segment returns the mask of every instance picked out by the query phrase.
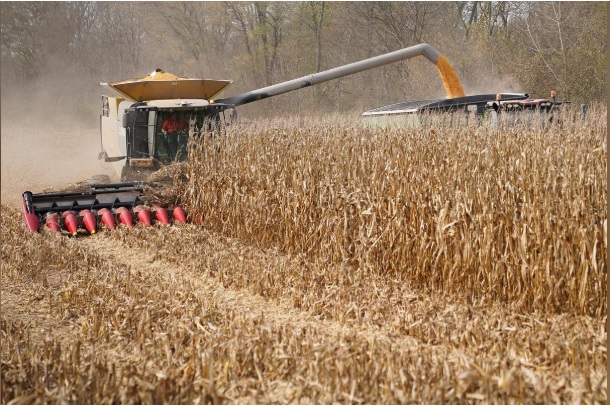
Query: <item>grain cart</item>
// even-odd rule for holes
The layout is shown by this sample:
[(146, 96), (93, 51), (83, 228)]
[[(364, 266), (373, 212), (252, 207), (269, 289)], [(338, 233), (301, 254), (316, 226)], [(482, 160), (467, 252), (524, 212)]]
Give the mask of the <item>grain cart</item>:
[[(120, 224), (128, 227), (136, 224), (151, 225), (157, 223), (186, 222), (185, 212), (179, 207), (166, 208), (152, 207), (144, 197), (142, 180), (165, 164), (185, 159), (187, 152), (186, 146), (189, 139), (203, 143), (205, 138), (218, 132), (236, 117), (235, 107), (249, 103), (418, 56), (423, 56), (436, 66), (444, 84), (447, 95), (446, 103), (465, 97), (463, 88), (451, 66), (441, 54), (428, 44), (421, 44), (227, 98), (215, 99), (231, 82), (227, 80), (196, 79), (179, 77), (159, 69), (142, 78), (100, 84), (116, 95), (102, 97), (102, 113), (100, 117), (101, 149), (99, 158), (110, 164), (124, 183), (98, 184), (83, 192), (35, 194), (28, 191), (22, 194), (23, 211), (28, 228), (35, 233), (44, 228), (55, 231), (67, 231), (74, 236), (79, 232), (94, 233), (102, 227), (111, 229)], [(484, 95), (484, 101), (493, 100)]]
[[(561, 106), (572, 102), (564, 100), (557, 100), (556, 92), (552, 90), (550, 99), (541, 98), (533, 99), (526, 93), (506, 93), (475, 95), (434, 100), (406, 101), (375, 108), (364, 112), (362, 116), (381, 125), (392, 123), (401, 124), (411, 123), (415, 125), (422, 124), (430, 113), (456, 113), (459, 121), (469, 115), (475, 115), (482, 119), (492, 127), (516, 125), (518, 123), (529, 125), (536, 123), (551, 123), (560, 111)], [(582, 116), (586, 115), (587, 105), (580, 106)], [(403, 120), (407, 117), (415, 118), (411, 120)]]

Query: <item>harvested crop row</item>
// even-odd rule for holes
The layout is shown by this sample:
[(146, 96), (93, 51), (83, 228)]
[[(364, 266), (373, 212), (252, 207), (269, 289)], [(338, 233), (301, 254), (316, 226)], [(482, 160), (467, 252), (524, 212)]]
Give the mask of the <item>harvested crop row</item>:
[[(562, 376), (566, 372), (575, 379), (586, 376), (602, 385), (605, 378), (605, 343), (606, 335), (604, 320), (563, 315), (519, 314), (501, 306), (472, 306), (460, 304), (457, 297), (444, 299), (441, 295), (420, 296), (401, 288), (391, 280), (383, 280), (373, 275), (359, 275), (350, 283), (337, 283), (345, 269), (310, 263), (303, 259), (280, 255), (274, 250), (264, 252), (196, 227), (175, 230), (123, 230), (110, 236), (133, 248), (134, 253), (154, 252), (157, 260), (169, 261), (186, 276), (194, 281), (213, 280), (212, 286), (219, 284), (234, 291), (248, 290), (264, 298), (263, 305), (252, 306), (253, 313), (262, 312), (271, 325), (279, 319), (290, 319), (293, 326), (301, 319), (290, 312), (292, 306), (305, 311), (324, 324), (323, 331), (351, 334), (371, 342), (392, 342), (391, 348), (416, 348), (434, 353), (460, 354), (479, 365), (489, 377), (503, 373), (496, 362), (509, 363), (516, 361), (543, 365), (548, 376)], [(169, 250), (155, 250), (162, 243), (175, 248)], [(279, 307), (280, 315), (273, 316), (271, 303)]]
[[(73, 321), (78, 328), (73, 340), (51, 336), (41, 343), (27, 340), (31, 327), (2, 316), (2, 401), (102, 403), (118, 402), (189, 403), (197, 402), (264, 403), (356, 402), (375, 403), (468, 401), (473, 402), (602, 402), (606, 395), (605, 378), (599, 367), (600, 358), (583, 358), (578, 354), (566, 359), (560, 374), (538, 354), (522, 358), (510, 354), (476, 355), (476, 348), (455, 349), (451, 346), (410, 344), (407, 336), (375, 340), (362, 336), (357, 325), (337, 333), (326, 322), (297, 323), (275, 318), (272, 310), (260, 314), (223, 297), (210, 275), (219, 268), (194, 267), (190, 259), (179, 266), (171, 263), (170, 250), (159, 250), (157, 244), (145, 249), (141, 244), (147, 240), (154, 244), (166, 238), (165, 246), (189, 245), (203, 256), (209, 254), (208, 247), (193, 241), (191, 235), (201, 231), (193, 226), (183, 228), (118, 230), (108, 238), (103, 233), (85, 241), (45, 238), (25, 233), (21, 241), (11, 239), (12, 249), (3, 250), (3, 272), (20, 266), (35, 275), (45, 271), (46, 264), (60, 264), (68, 255), (76, 271), (52, 288), (52, 313), (64, 309), (74, 314)], [(23, 246), (53, 254), (45, 264), (9, 254)], [(225, 261), (234, 253), (230, 250), (218, 267), (233, 269), (235, 275), (254, 269)], [(18, 235), (20, 224), (7, 224), (3, 215), (2, 235)], [(598, 354), (597, 338), (590, 337), (592, 354)], [(582, 351), (585, 344), (576, 339), (573, 350)], [(213, 246), (223, 252), (221, 243)], [(572, 329), (560, 329), (571, 335)]]
[(577, 115), (563, 117), (560, 125), (516, 126), (500, 131), (469, 125), (455, 128), (440, 119), (433, 127), (376, 129), (371, 127), (313, 123), (300, 126), (281, 125), (264, 128), (241, 128), (228, 134), (216, 148), (193, 148), (185, 173), (189, 181), (184, 184), (180, 198), (193, 214), (205, 213), (209, 228), (264, 248), (273, 247), (290, 254), (305, 254), (310, 260), (349, 265), (352, 269), (400, 280), (402, 285), (427, 293), (466, 294), (471, 301), (517, 305), (523, 310), (601, 316), (606, 312), (606, 110), (593, 110), (583, 122)]
[[(200, 275), (214, 279), (226, 289), (247, 290), (269, 301), (304, 311), (320, 320), (327, 320), (338, 323), (345, 328), (353, 327), (363, 331), (376, 331), (392, 337), (413, 337), (423, 344), (445, 344), (460, 348), (470, 347), (470, 334), (480, 343), (515, 341), (515, 352), (528, 359), (535, 355), (538, 344), (523, 345), (535, 339), (549, 343), (561, 343), (553, 338), (554, 332), (567, 330), (567, 320), (571, 325), (569, 340), (583, 343), (593, 340), (603, 340), (602, 321), (585, 316), (569, 317), (565, 315), (531, 314), (520, 314), (514, 307), (484, 304), (468, 305), (463, 295), (448, 296), (437, 294), (425, 296), (404, 287), (399, 279), (383, 278), (379, 275), (357, 271), (352, 273), (344, 266), (310, 262), (303, 257), (283, 255), (274, 250), (263, 251), (197, 227), (176, 229), (144, 230), (129, 232), (122, 230), (111, 234), (111, 238), (129, 246), (137, 252), (155, 251), (160, 245), (173, 247), (156, 252), (156, 258), (171, 262), (174, 266), (192, 270), (191, 277), (195, 279)], [(548, 351), (549, 361), (563, 363), (565, 355), (571, 350), (559, 344), (557, 351)], [(133, 238), (135, 232), (141, 238)], [(576, 358), (587, 356), (583, 353)]]

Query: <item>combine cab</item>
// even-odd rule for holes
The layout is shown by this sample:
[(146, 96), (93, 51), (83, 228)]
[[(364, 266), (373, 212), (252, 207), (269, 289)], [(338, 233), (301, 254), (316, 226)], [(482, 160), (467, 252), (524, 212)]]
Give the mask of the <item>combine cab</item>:
[(147, 227), (155, 224), (168, 225), (175, 223), (186, 223), (186, 216), (183, 208), (175, 207), (169, 209), (153, 206), (149, 206), (143, 198), (143, 186), (135, 183), (115, 183), (117, 184), (92, 185), (88, 192), (34, 194), (28, 191), (22, 194), (22, 204), (26, 225), (33, 232), (40, 232), (43, 228), (56, 232), (66, 231), (75, 237), (78, 233), (95, 234), (97, 230), (105, 229), (111, 230), (118, 226), (131, 227), (140, 223)]
[(101, 83), (104, 87), (121, 95), (121, 97), (103, 96), (102, 101), (103, 108), (101, 118), (101, 143), (102, 149), (99, 158), (111, 164), (117, 176), (123, 181), (144, 181), (150, 173), (157, 171), (162, 165), (186, 159), (189, 138), (197, 137), (203, 141), (207, 138), (219, 135), (234, 115), (234, 106), (226, 103), (215, 103), (212, 98), (229, 85), (231, 81), (182, 78), (158, 69), (146, 77), (110, 83)]

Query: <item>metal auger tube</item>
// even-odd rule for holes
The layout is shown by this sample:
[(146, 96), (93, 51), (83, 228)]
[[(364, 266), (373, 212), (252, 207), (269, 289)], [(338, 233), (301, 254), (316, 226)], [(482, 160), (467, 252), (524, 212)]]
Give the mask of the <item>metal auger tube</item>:
[(436, 66), (439, 59), (440, 53), (428, 44), (425, 43), (413, 46), (335, 68), (277, 84), (234, 96), (224, 99), (217, 100), (217, 102), (231, 104), (237, 106), (260, 100), (321, 83), (375, 68), (403, 60), (419, 56), (424, 56)]

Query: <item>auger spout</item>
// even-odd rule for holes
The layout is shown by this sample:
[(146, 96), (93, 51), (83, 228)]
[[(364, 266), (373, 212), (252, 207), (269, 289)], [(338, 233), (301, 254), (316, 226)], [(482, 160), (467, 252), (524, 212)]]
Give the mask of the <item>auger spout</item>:
[(452, 67), (438, 51), (428, 44), (424, 43), (342, 66), (259, 89), (227, 98), (218, 100), (216, 102), (231, 104), (237, 106), (260, 100), (321, 83), (407, 59), (419, 56), (423, 56), (435, 65), (439, 71), (449, 98), (464, 96), (464, 91)]

